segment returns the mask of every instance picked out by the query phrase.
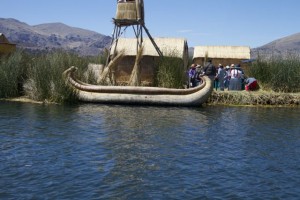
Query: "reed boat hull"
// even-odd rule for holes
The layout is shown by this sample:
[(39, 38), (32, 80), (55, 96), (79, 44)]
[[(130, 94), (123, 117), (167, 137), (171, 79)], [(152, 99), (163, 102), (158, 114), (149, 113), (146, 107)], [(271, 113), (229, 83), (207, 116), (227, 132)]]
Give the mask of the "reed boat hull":
[(63, 73), (65, 80), (68, 85), (74, 89), (78, 96), (79, 100), (85, 102), (117, 104), (132, 104), (139, 105), (137, 104), (148, 105), (159, 105), (182, 106), (198, 106), (206, 102), (213, 90), (213, 85), (211, 80), (209, 77), (205, 76), (202, 77), (203, 82), (198, 86), (193, 88), (185, 89), (173, 89), (169, 88), (149, 87), (120, 86), (110, 86), (92, 85), (84, 83), (76, 79), (74, 73), (76, 71), (76, 67), (71, 67)]

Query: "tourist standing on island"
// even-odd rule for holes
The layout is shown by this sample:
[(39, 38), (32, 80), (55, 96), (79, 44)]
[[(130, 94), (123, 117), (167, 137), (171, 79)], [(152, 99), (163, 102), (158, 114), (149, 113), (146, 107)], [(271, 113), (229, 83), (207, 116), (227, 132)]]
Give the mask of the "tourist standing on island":
[(252, 91), (258, 89), (258, 84), (256, 79), (252, 77), (250, 77), (246, 79), (245, 82), (246, 85), (245, 86), (246, 91)]
[(224, 79), (226, 76), (226, 72), (222, 64), (219, 64), (218, 72), (217, 73), (216, 78), (217, 78), (219, 83), (219, 87), (221, 91), (224, 91)]
[(188, 73), (189, 79), (189, 86), (187, 87), (195, 87), (196, 85), (196, 64), (192, 64)]
[(224, 85), (225, 89), (228, 89), (229, 88), (230, 76), (230, 68), (228, 64), (225, 69)]
[(229, 86), (229, 90), (241, 90), (242, 83), (241, 82), (242, 75), (242, 71), (238, 68), (235, 67), (233, 63), (231, 66), (230, 77), (231, 75)]
[(205, 75), (207, 76), (213, 81), (214, 81), (216, 74), (216, 67), (212, 64), (212, 60), (210, 59), (209, 59), (205, 67), (204, 66), (203, 74), (201, 75)]

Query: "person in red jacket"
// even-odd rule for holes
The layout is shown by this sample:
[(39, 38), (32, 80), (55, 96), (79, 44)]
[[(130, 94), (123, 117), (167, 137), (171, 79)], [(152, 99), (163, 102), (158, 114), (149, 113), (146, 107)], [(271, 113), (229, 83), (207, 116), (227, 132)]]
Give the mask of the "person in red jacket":
[(245, 84), (245, 90), (248, 91), (252, 91), (258, 89), (258, 84), (256, 79), (252, 77), (249, 78), (248, 77), (245, 81), (246, 86)]

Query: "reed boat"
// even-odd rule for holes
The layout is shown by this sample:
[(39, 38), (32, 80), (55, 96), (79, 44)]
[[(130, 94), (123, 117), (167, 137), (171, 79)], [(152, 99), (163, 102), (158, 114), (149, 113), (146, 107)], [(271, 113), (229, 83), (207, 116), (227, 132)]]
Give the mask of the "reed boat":
[(86, 102), (112, 104), (123, 104), (146, 105), (153, 105), (176, 106), (199, 106), (207, 101), (213, 90), (213, 86), (212, 82), (210, 78), (206, 76), (201, 77), (203, 81), (199, 86), (193, 88), (183, 89), (178, 89), (155, 87), (146, 87), (124, 86), (113, 86), (93, 85), (85, 83), (77, 79), (75, 76), (76, 67), (72, 66), (63, 73), (63, 76), (67, 84), (74, 89), (80, 101)]

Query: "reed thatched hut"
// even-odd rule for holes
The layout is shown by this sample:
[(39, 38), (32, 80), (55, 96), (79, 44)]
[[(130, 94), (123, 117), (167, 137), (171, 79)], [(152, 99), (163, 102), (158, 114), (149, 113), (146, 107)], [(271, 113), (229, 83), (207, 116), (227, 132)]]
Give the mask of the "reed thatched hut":
[(13, 44), (8, 41), (4, 34), (0, 33), (0, 55), (8, 54), (14, 52), (16, 49), (16, 44)]
[(193, 62), (199, 64), (203, 66), (204, 64), (208, 58), (212, 59), (212, 63), (216, 66), (221, 63), (224, 67), (225, 66), (233, 64), (240, 64), (242, 68), (243, 67), (246, 67), (247, 64), (241, 61), (250, 59), (250, 47), (246, 46), (196, 46), (194, 49)]
[[(116, 68), (114, 72), (114, 76), (117, 83), (128, 82), (135, 63), (135, 59), (137, 54), (137, 38), (118, 38), (117, 43), (113, 43), (111, 50), (110, 55), (113, 55), (115, 51), (119, 52), (124, 50), (124, 56), (121, 61)], [(141, 79), (144, 85), (152, 85), (154, 81), (157, 65), (161, 58), (149, 38), (143, 38), (143, 56), (140, 64), (141, 68)], [(188, 47), (186, 39), (180, 38), (154, 38), (155, 42), (162, 52), (165, 57), (171, 57), (175, 59), (177, 58), (182, 61), (182, 71), (187, 70), (188, 60)]]

